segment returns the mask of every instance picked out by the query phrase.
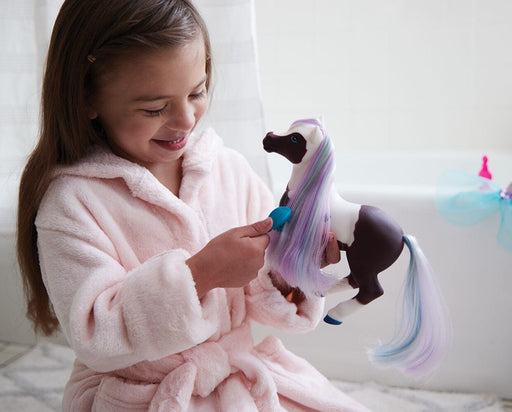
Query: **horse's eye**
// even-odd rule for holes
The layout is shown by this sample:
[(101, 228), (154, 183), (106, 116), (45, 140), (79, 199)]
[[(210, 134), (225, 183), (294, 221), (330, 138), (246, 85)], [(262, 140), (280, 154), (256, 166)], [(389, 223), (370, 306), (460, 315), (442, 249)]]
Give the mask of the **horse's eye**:
[(298, 141), (296, 136), (291, 136), (291, 140), (293, 143), (297, 143), (297, 141)]

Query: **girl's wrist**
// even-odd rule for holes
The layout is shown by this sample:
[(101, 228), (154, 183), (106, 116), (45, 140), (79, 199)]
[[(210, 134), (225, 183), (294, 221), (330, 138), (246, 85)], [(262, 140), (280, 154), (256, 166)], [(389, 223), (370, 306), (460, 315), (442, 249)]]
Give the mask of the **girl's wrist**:
[(210, 290), (214, 288), (209, 281), (211, 277), (204, 275), (205, 271), (201, 264), (199, 263), (199, 259), (194, 255), (185, 261), (191, 272), (192, 277), (194, 281), (198, 297), (200, 299)]

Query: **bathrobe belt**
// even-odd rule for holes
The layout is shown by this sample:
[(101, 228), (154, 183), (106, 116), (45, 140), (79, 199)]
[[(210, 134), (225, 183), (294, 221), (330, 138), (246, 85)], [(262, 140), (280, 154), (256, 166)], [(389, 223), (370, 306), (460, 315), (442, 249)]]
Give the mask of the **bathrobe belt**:
[(244, 324), (232, 330), (215, 342), (208, 341), (189, 349), (158, 361), (138, 364), (116, 373), (116, 375), (132, 381), (136, 380), (142, 383), (158, 383), (151, 405), (157, 405), (171, 401), (180, 403), (180, 398), (185, 402), (189, 401), (191, 395), (206, 397), (213, 391), (230, 375), (239, 371), (243, 373), (250, 384), (261, 395), (265, 394), (273, 399), (275, 391), (272, 378), (269, 371), (263, 364), (254, 347), (250, 324)]
[(253, 340), (250, 326), (245, 324), (240, 327), (231, 331), (215, 342), (205, 342), (181, 353), (184, 363), (191, 364), (196, 368), (195, 379), (193, 394), (205, 397), (209, 395), (221, 382), (231, 374), (240, 369), (237, 365), (238, 354), (246, 354), (252, 350), (253, 346)]

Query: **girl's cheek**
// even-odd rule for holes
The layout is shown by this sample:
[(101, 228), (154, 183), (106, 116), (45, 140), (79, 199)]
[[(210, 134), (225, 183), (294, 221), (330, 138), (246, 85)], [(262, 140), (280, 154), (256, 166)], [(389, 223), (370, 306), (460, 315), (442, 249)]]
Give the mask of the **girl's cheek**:
[(149, 118), (145, 119), (139, 119), (131, 121), (126, 123), (126, 127), (125, 128), (127, 132), (133, 135), (138, 135), (142, 134), (147, 135), (147, 134), (157, 130), (161, 127), (162, 123), (158, 118)]
[(209, 102), (207, 99), (204, 104), (201, 105), (198, 111), (198, 120), (205, 114), (209, 106)]

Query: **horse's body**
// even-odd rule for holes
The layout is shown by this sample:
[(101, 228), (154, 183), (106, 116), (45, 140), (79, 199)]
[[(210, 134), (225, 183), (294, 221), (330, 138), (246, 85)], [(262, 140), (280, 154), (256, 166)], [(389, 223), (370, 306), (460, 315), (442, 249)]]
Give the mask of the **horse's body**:
[[(379, 209), (372, 206), (354, 204), (345, 200), (338, 194), (333, 181), (334, 162), (329, 139), (319, 121), (308, 119), (295, 122), (285, 134), (279, 135), (268, 133), (263, 142), (266, 151), (279, 153), (293, 163), (292, 175), (279, 206), (289, 206), (292, 210), (292, 219), (284, 228), (281, 239), (271, 241), (268, 255), (273, 269), (280, 272), (291, 285), (301, 288), (305, 293), (323, 294), (346, 288), (358, 289), (358, 293), (352, 298), (341, 302), (329, 311), (324, 320), (331, 324), (339, 324), (351, 313), (382, 295), (383, 291), (377, 275), (393, 264), (401, 254), (405, 243), (411, 251), (411, 260), (415, 267), (410, 267), (409, 286), (405, 293), (410, 292), (414, 295), (405, 297), (409, 302), (409, 310), (416, 313), (406, 313), (406, 320), (390, 343), (371, 353), (375, 359), (405, 364), (404, 369), (411, 371), (437, 359), (449, 334), (443, 306), (436, 292), (428, 262), (412, 237), (404, 236), (401, 227), (389, 216)], [(340, 250), (345, 251), (351, 274), (340, 280), (331, 278), (320, 270), (319, 256), (326, 244), (326, 235), (328, 231), (336, 233)], [(288, 254), (293, 236), (302, 236), (302, 232), (309, 231), (306, 215), (320, 203), (326, 205), (328, 210), (316, 214), (309, 224), (319, 226), (316, 244), (307, 247), (308, 239), (300, 240), (300, 245), (291, 253), (292, 259), (283, 263), (278, 255)], [(306, 219), (294, 233), (294, 220)], [(299, 263), (290, 270), (290, 263), (297, 255)], [(314, 271), (304, 263), (314, 259)], [(297, 276), (293, 273), (304, 269), (307, 273)], [(317, 189), (325, 184), (325, 190)], [(326, 168), (322, 163), (330, 163)]]

